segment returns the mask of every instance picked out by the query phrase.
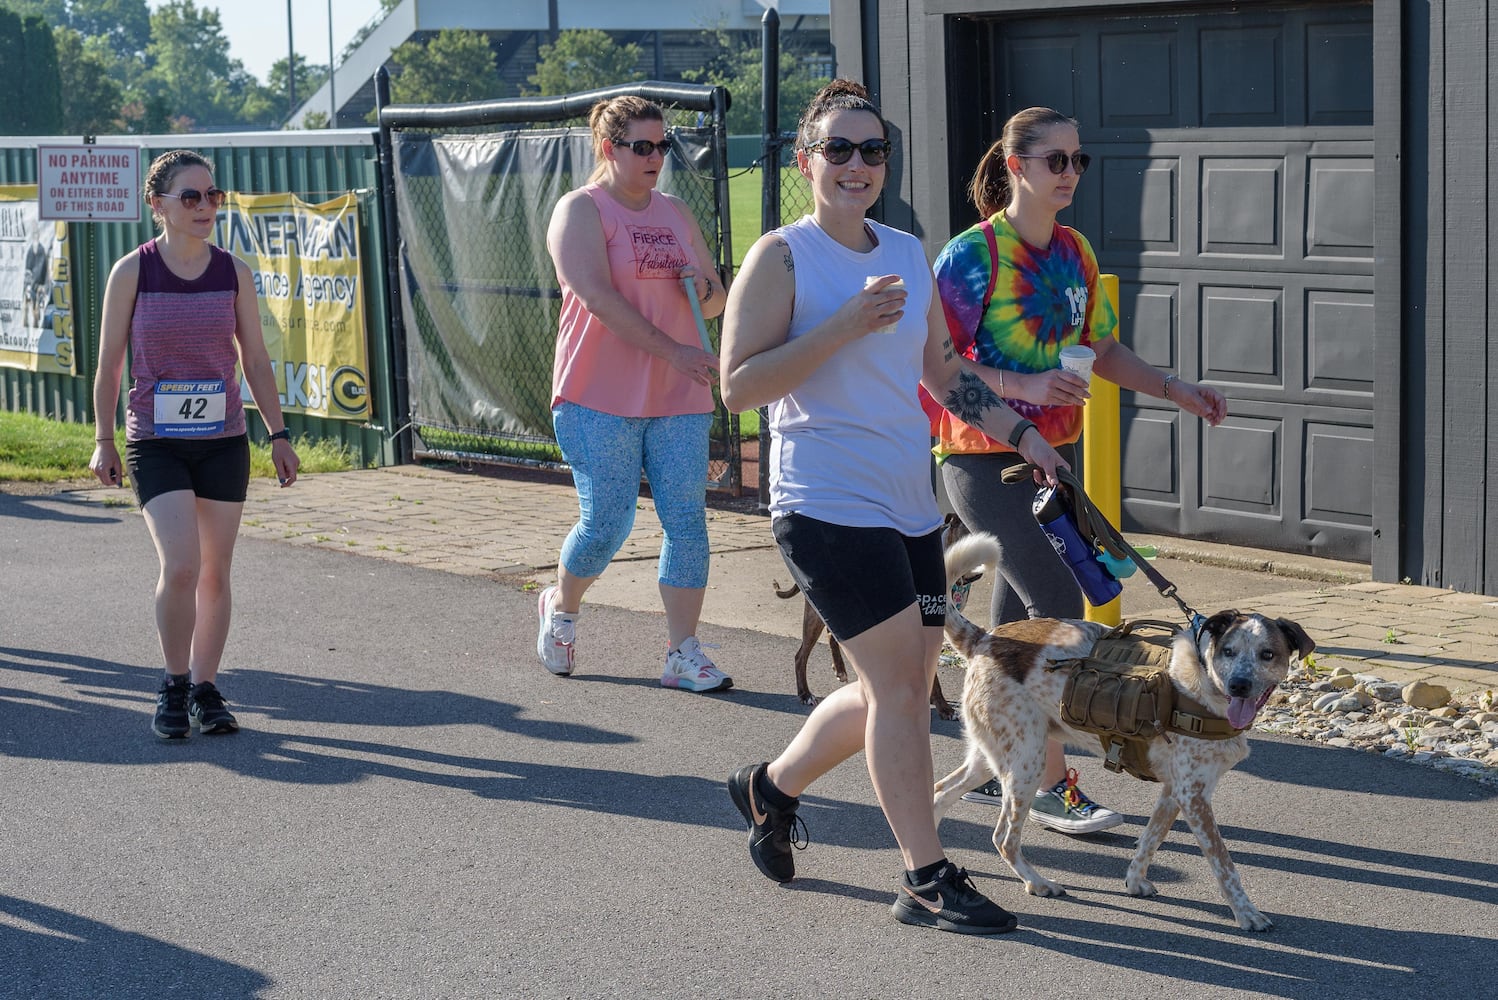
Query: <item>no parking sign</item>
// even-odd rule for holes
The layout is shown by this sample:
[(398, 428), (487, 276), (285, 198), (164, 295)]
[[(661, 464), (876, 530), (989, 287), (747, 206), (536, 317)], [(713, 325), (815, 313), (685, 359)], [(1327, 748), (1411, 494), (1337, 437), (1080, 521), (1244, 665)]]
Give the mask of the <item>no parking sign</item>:
[(37, 146), (37, 163), (39, 216), (43, 220), (78, 222), (103, 221), (139, 221), (141, 216), (140, 148), (132, 146), (79, 145), (75, 146)]

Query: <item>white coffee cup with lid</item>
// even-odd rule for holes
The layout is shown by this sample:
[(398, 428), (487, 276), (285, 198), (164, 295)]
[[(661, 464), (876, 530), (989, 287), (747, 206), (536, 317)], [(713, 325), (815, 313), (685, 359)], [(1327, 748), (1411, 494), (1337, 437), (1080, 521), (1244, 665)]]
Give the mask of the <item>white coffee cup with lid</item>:
[[(903, 279), (898, 278), (881, 290), (905, 291), (906, 287)], [(897, 324), (891, 323), (883, 327), (877, 328), (874, 332), (889, 334), (895, 333)], [(868, 275), (865, 280), (865, 289), (869, 288), (884, 276), (878, 275)]]
[(1090, 385), (1091, 374), (1096, 355), (1091, 348), (1080, 345), (1065, 346), (1060, 352), (1060, 365), (1062, 369), (1079, 375)]

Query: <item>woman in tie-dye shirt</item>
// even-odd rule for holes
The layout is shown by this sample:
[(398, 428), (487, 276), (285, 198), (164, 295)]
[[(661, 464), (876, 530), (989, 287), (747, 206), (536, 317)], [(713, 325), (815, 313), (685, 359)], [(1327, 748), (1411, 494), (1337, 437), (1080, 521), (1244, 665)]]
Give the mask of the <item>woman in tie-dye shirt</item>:
[[(1093, 373), (1132, 391), (1167, 400), (1216, 426), (1225, 416), (1225, 402), (1219, 391), (1155, 369), (1114, 338), (1118, 319), (1099, 285), (1099, 268), (1090, 245), (1080, 233), (1056, 222), (1057, 213), (1069, 206), (1091, 158), (1081, 150), (1077, 122), (1052, 109), (1031, 108), (1015, 114), (979, 163), (968, 192), (985, 220), (952, 238), (935, 263), (936, 282), (954, 347), (965, 356), (1001, 372), (1004, 402), (1030, 420), (1071, 465), (1088, 392), (1086, 379), (1058, 367), (1061, 349), (1073, 345), (1091, 346), (1096, 355)], [(1083, 601), (1078, 585), (1031, 514), (1034, 484), (1002, 484), (1001, 471), (1021, 461), (1013, 448), (928, 403), (943, 483), (950, 503), (969, 528), (997, 535), (1002, 551), (991, 606), (993, 624), (1033, 617), (1082, 617)], [(1092, 804), (1069, 777), (1061, 746), (1053, 741), (1042, 788), (1031, 813), (1042, 825), (1069, 833), (1088, 833), (1118, 824), (1120, 815)], [(996, 781), (963, 798), (998, 803)]]

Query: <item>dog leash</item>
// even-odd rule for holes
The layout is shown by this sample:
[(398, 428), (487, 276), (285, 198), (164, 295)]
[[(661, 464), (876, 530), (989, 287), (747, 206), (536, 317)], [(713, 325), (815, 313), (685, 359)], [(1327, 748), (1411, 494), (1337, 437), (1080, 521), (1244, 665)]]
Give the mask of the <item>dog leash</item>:
[[(1087, 495), (1080, 482), (1068, 468), (1063, 467), (1056, 469), (1056, 478), (1065, 488), (1062, 493), (1076, 522), (1079, 534), (1117, 560), (1130, 559), (1163, 596), (1175, 602), (1188, 622), (1194, 638), (1198, 637), (1205, 618), (1179, 596), (1177, 587), (1140, 555), (1097, 508)], [(1027, 462), (1004, 469), (1001, 480), (1008, 486), (1031, 480), (1038, 467)]]

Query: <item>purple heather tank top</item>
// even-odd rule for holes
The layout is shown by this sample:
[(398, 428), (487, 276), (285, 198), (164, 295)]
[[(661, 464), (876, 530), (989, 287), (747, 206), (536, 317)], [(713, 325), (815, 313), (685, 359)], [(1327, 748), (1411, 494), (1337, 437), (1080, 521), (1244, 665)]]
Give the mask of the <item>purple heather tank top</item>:
[[(201, 275), (189, 281), (175, 274), (164, 263), (154, 239), (140, 246), (137, 291), (130, 329), (132, 385), (130, 389), (126, 423), (127, 441), (166, 437), (225, 438), (245, 433), (245, 416), (235, 371), (237, 361), (235, 304), (239, 287), (233, 254), (211, 245), (209, 265)], [(156, 387), (163, 382), (204, 384), (223, 382), (223, 427), (203, 433), (193, 432), (157, 433)]]

